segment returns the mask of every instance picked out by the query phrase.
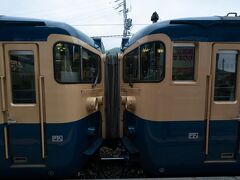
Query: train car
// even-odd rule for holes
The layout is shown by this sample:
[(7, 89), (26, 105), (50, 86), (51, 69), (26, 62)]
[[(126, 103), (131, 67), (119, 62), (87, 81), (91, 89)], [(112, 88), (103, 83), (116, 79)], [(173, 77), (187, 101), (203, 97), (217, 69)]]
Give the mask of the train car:
[(19, 178), (30, 177), (38, 178), (44, 176), (61, 177), (74, 175), (86, 162), (95, 152), (100, 146), (102, 142), (102, 135), (103, 87), (103, 70), (104, 50), (101, 41), (90, 38), (67, 24), (56, 22), (41, 20), (0, 16), (0, 110), (0, 178), (8, 178), (17, 177)]
[(225, 16), (221, 16), (179, 19), (153, 23), (135, 34), (123, 45), (123, 53), (119, 56), (121, 67), (121, 83), (122, 115), (121, 119), (122, 133), (122, 141), (131, 154), (139, 156), (141, 164), (149, 173), (162, 176), (228, 175), (239, 174), (240, 164), (240, 136), (239, 132), (240, 108), (239, 102), (240, 98), (240, 55), (240, 18), (236, 13)]

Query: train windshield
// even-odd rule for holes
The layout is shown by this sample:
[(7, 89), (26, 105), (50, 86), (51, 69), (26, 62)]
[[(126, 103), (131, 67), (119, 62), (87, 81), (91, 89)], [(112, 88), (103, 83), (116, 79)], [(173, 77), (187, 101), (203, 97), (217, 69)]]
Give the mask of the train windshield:
[(151, 42), (142, 45), (138, 48), (137, 48), (130, 52), (126, 55), (125, 54), (123, 62), (124, 64), (124, 81), (127, 82), (158, 82), (164, 79), (164, 75), (165, 53), (165, 48), (163, 43), (159, 42)]
[(100, 70), (101, 72), (101, 61), (100, 56), (99, 56), (92, 52), (88, 50), (77, 45), (72, 44), (63, 42), (60, 42), (55, 45), (54, 50), (54, 62), (55, 74), (55, 78), (58, 82), (65, 83), (94, 83), (97, 77), (97, 80), (99, 84), (100, 80), (99, 76), (101, 75)]

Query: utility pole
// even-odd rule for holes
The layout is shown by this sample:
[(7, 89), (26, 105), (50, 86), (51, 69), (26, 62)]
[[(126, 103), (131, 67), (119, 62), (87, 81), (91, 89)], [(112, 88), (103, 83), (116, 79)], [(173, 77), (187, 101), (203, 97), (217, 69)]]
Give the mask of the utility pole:
[[(118, 5), (119, 6), (115, 8), (116, 10), (120, 8), (120, 7), (124, 8), (122, 9), (118, 12), (123, 12), (123, 22), (124, 28), (123, 33), (123, 37), (127, 37), (130, 29), (132, 26), (132, 20), (131, 18), (127, 18), (127, 14), (129, 10), (128, 9), (126, 4), (126, 0), (122, 0)], [(115, 2), (119, 2), (121, 0), (115, 0)]]
[(127, 30), (128, 32), (127, 25), (127, 13), (128, 11), (126, 7), (126, 0), (123, 0), (123, 19), (124, 23), (122, 24), (124, 24), (123, 37), (126, 37), (127, 35)]

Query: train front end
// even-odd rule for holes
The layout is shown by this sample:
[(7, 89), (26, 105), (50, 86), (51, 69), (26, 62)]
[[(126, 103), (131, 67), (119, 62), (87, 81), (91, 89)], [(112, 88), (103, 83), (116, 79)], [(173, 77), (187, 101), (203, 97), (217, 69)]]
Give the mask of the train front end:
[(67, 24), (54, 22), (30, 19), (13, 18), (1, 16), (0, 55), (1, 104), (0, 121), (1, 126), (0, 145), (0, 178), (6, 178), (19, 177), (23, 178), (42, 177), (71, 177), (77, 174), (77, 173), (95, 153), (101, 145), (102, 141), (103, 113), (103, 64), (104, 56), (101, 48), (97, 42), (78, 31)]
[(240, 39), (239, 30), (239, 17), (218, 17), (190, 18), (154, 23), (135, 34), (123, 47), (123, 52), (120, 56), (121, 66), (121, 99), (122, 109), (121, 113), (122, 139), (125, 146), (131, 154), (139, 157), (141, 165), (150, 173), (163, 176), (229, 175), (238, 174), (239, 164), (239, 91), (239, 62)]

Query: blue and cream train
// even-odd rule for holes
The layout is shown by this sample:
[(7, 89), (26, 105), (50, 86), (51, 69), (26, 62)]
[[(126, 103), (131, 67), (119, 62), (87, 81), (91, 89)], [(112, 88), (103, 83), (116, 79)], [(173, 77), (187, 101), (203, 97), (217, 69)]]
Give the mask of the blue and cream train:
[(94, 40), (90, 38), (66, 24), (48, 21), (0, 16), (0, 23), (0, 106), (0, 177), (32, 177), (50, 176), (61, 177), (74, 175), (98, 149), (102, 142), (102, 129), (103, 123), (102, 119), (103, 101), (103, 69), (104, 49), (101, 42), (98, 39)]
[[(151, 174), (170, 176), (217, 175), (230, 175), (239, 174), (240, 164), (240, 90), (239, 76), (240, 70), (240, 17), (234, 16), (178, 19), (156, 23), (144, 28), (129, 39), (124, 39), (122, 45), (122, 51), (118, 56), (119, 69), (114, 66), (105, 66), (110, 60), (105, 54), (101, 40), (90, 38), (66, 24), (50, 21), (0, 16), (0, 178), (44, 176), (63, 177), (69, 177), (77, 173), (98, 150), (102, 145), (102, 139), (114, 137), (115, 142), (119, 138), (132, 157), (138, 157), (143, 168)], [(114, 74), (110, 77), (106, 70)], [(118, 88), (119, 91), (109, 92)], [(103, 68), (113, 68), (117, 68), (113, 70)], [(113, 95), (117, 97), (108, 97)]]
[(142, 165), (147, 171), (159, 175), (185, 176), (204, 175), (222, 175), (239, 174), (240, 166), (240, 103), (240, 62), (240, 16), (217, 17), (190, 18), (166, 21), (153, 24), (141, 30), (128, 40), (123, 41), (123, 52), (119, 56), (121, 67), (121, 76), (122, 119), (121, 123), (123, 142), (129, 151), (133, 154), (138, 154)]

